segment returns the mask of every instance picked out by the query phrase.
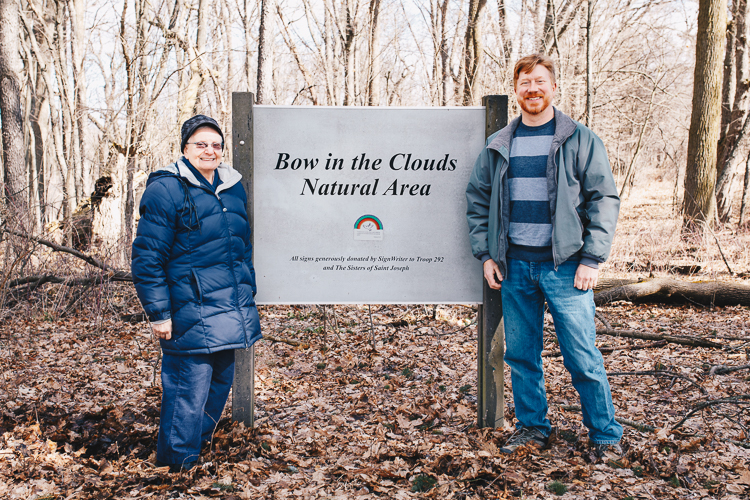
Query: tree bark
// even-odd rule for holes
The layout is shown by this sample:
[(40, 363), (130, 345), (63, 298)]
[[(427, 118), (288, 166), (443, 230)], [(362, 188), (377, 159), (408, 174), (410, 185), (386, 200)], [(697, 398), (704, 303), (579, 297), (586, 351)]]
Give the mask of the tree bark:
[(699, 7), (696, 48), (696, 61), (694, 73), (694, 88), (688, 146), (683, 213), (684, 226), (688, 229), (694, 229), (696, 224), (705, 223), (711, 225), (715, 214), (715, 195), (717, 147), (719, 135), (721, 107), (722, 66), (726, 36), (726, 0), (699, 0)]
[(7, 213), (24, 231), (31, 228), (29, 214), (26, 172), (24, 161), (24, 125), (21, 105), (19, 72), (21, 65), (19, 52), (20, 24), (19, 6), (16, 0), (0, 0), (0, 119), (2, 123), (2, 149), (4, 194)]
[[(728, 222), (732, 214), (732, 202), (736, 188), (735, 180), (740, 162), (739, 144), (748, 133), (748, 105), (750, 101), (750, 67), (748, 59), (748, 29), (750, 25), (747, 21), (748, 10), (749, 6), (747, 0), (735, 0), (734, 16), (731, 24), (736, 29), (728, 31), (726, 43), (730, 43), (730, 34), (733, 43), (733, 47), (727, 47), (725, 51), (733, 53), (733, 63), (730, 67), (734, 72), (725, 71), (724, 76), (732, 82), (733, 99), (730, 104), (726, 126), (722, 127), (718, 147), (716, 198), (718, 217), (723, 222)], [(723, 103), (722, 112), (722, 120), (726, 113), (727, 104)], [(727, 89), (727, 82), (724, 82), (724, 88)]]
[(746, 3), (746, 0), (734, 0), (732, 8), (732, 20), (727, 23), (725, 53), (723, 70), (722, 93), (721, 136), (720, 134), (719, 150), (721, 153), (722, 147), (722, 143), (729, 125), (732, 108), (732, 103), (735, 90), (735, 39), (737, 31), (737, 15), (740, 4)]
[(750, 152), (746, 158), (745, 171), (743, 185), (743, 190), (739, 218), (738, 225), (742, 227), (744, 215), (746, 208), (747, 200), (750, 194)]
[(203, 59), (206, 50), (207, 32), (207, 23), (212, 7), (213, 0), (198, 0), (196, 41), (195, 46), (188, 46), (187, 54), (189, 58), (190, 76), (189, 82), (185, 90), (178, 117), (178, 126), (195, 114), (196, 108), (198, 101), (198, 95), (206, 77)]
[(477, 88), (477, 84), (483, 58), (483, 51), (484, 49), (481, 36), (481, 22), (483, 11), (486, 5), (486, 0), (470, 0), (464, 48), (464, 58), (465, 78), (463, 96), (463, 105), (468, 106), (474, 105), (478, 101)]
[(271, 52), (273, 41), (273, 8), (276, 0), (261, 0), (261, 11), (259, 32), (258, 53), (257, 78), (257, 86), (256, 104), (266, 104), (270, 102), (271, 92), (272, 64)]
[[(587, 0), (586, 36), (586, 126), (593, 129), (593, 103), (592, 72), (592, 30), (593, 6), (593, 0)], [(643, 136), (643, 130), (640, 135)], [(634, 156), (637, 156), (637, 150), (636, 152)], [(621, 192), (619, 196), (623, 196)]]
[(501, 48), (503, 49), (503, 61), (507, 69), (510, 63), (512, 55), (512, 42), (508, 27), (508, 20), (507, 9), (505, 0), (498, 0), (498, 10), (500, 34), (502, 38)]
[(349, 106), (354, 104), (355, 92), (355, 87), (354, 82), (355, 74), (354, 43), (356, 34), (355, 25), (356, 21), (353, 10), (352, 0), (345, 0), (344, 5), (344, 17), (345, 17), (343, 34), (341, 33), (343, 49), (344, 67), (344, 95), (343, 106)]
[(368, 85), (367, 94), (369, 106), (376, 106), (380, 104), (380, 75), (381, 67), (380, 28), (379, 21), (381, 0), (370, 0), (369, 9), (370, 35), (368, 56), (369, 60), (368, 69)]
[(675, 304), (696, 304), (708, 306), (720, 306), (737, 305), (750, 306), (750, 286), (744, 284), (732, 282), (689, 282), (677, 280), (670, 278), (656, 278), (623, 285), (601, 289), (595, 293), (595, 304), (601, 305), (620, 300), (635, 302), (666, 303)]

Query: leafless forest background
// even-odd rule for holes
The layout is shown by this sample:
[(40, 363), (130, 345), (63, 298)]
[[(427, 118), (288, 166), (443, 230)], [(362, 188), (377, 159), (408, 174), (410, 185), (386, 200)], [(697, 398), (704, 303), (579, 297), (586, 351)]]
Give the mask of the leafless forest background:
[[(234, 0), (98, 1), (1, 0), (4, 19), (18, 18), (18, 23), (5, 23), (4, 80), (17, 83), (19, 128), (14, 132), (6, 119), (7, 142), (21, 147), (8, 148), (3, 175), (8, 203), (5, 210), (7, 226), (29, 235), (44, 236), (86, 251), (92, 242), (100, 256), (125, 265), (139, 197), (148, 173), (174, 160), (178, 152), (180, 123), (195, 112), (210, 114), (229, 131), (232, 91), (254, 91), (259, 103), (285, 105), (477, 106), (484, 94), (512, 94), (512, 65), (516, 59), (535, 50), (550, 54), (558, 63), (559, 108), (591, 126), (605, 141), (623, 198), (659, 179), (673, 183), (674, 206), (681, 206), (691, 103), (698, 7), (695, 1), (571, 0), (297, 0)], [(730, 5), (725, 68), (723, 129), (717, 162), (718, 172), (729, 172), (720, 220), (734, 225), (742, 222), (739, 209), (747, 151), (745, 132), (748, 84), (746, 0), (736, 0)]]
[[(370, 498), (643, 498), (746, 498), (750, 492), (748, 338), (750, 288), (741, 281), (750, 275), (749, 175), (750, 87), (748, 0), (4, 0), (0, 0), (0, 124), (2, 128), (0, 243), (0, 498)], [(129, 256), (138, 204), (148, 174), (178, 157), (180, 124), (195, 112), (214, 116), (225, 130), (229, 155), (232, 91), (251, 91), (261, 104), (348, 106), (477, 106), (485, 94), (512, 94), (512, 66), (519, 57), (535, 51), (548, 53), (558, 63), (558, 107), (591, 127), (605, 142), (623, 204), (611, 258), (602, 269), (602, 280), (616, 292), (597, 291), (599, 347), (604, 354), (618, 416), (626, 419), (625, 458), (605, 464), (591, 461), (575, 395), (562, 363), (550, 318), (546, 317), (544, 361), (555, 433), (549, 451), (528, 450), (510, 458), (497, 452), (511, 428), (476, 429), (476, 308), (464, 306), (260, 306), (265, 341), (257, 343), (257, 426), (250, 430), (223, 418), (200, 467), (177, 475), (154, 467), (159, 397), (159, 352), (130, 283)], [(669, 305), (627, 303), (647, 292)], [(676, 275), (687, 275), (703, 283), (677, 282)]]

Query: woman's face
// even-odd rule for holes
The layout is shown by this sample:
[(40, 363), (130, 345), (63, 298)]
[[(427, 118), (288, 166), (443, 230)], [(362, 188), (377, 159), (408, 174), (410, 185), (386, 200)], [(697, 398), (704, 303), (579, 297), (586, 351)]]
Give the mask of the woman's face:
[[(188, 140), (183, 153), (186, 159), (208, 179), (221, 162), (223, 154), (221, 135), (211, 127), (201, 127), (195, 131)], [(218, 144), (217, 148), (212, 147)]]

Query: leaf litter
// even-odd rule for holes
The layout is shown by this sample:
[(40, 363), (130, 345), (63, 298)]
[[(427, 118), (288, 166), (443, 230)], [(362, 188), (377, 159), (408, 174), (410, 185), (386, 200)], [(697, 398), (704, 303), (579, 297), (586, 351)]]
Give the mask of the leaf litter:
[[(644, 432), (625, 426), (626, 457), (607, 463), (591, 462), (580, 412), (564, 409), (579, 403), (561, 358), (544, 357), (551, 420), (555, 430), (548, 450), (524, 449), (509, 457), (498, 451), (513, 429), (476, 429), (476, 310), (467, 306), (372, 306), (372, 331), (367, 306), (277, 306), (260, 308), (264, 331), (301, 342), (299, 346), (263, 341), (256, 346), (256, 426), (252, 430), (230, 420), (231, 401), (199, 468), (176, 474), (154, 466), (161, 391), (157, 374), (158, 349), (145, 323), (131, 324), (116, 320), (8, 318), (0, 327), (0, 409), (0, 498), (355, 498), (557, 498), (615, 498), (747, 498), (750, 486), (748, 467), (747, 405), (725, 404), (704, 409), (674, 431), (670, 429), (699, 402), (750, 394), (750, 372), (744, 370), (711, 376), (711, 366), (747, 364), (747, 341), (724, 341), (724, 350), (667, 345), (651, 349), (627, 350), (635, 341), (610, 337), (598, 337), (599, 346), (616, 348), (604, 355), (607, 372), (671, 371), (686, 378), (629, 375), (609, 377), (618, 416), (656, 427), (657, 432)], [(599, 309), (615, 327), (688, 334), (703, 337), (750, 338), (750, 315), (745, 307), (704, 308), (619, 304)], [(545, 350), (555, 350), (556, 342), (551, 328), (545, 328)], [(513, 415), (512, 397), (506, 372), (507, 418)]]
[[(597, 339), (608, 372), (617, 416), (626, 420), (623, 458), (592, 461), (576, 394), (560, 356), (543, 357), (553, 433), (547, 450), (521, 449), (509, 457), (498, 452), (512, 431), (513, 407), (509, 370), (505, 370), (506, 425), (497, 429), (477, 429), (476, 308), (465, 306), (260, 306), (263, 334), (283, 341), (260, 341), (256, 350), (256, 426), (251, 429), (231, 421), (231, 400), (197, 468), (176, 474), (154, 466), (160, 407), (159, 350), (146, 324), (121, 321), (120, 317), (137, 317), (141, 311), (130, 285), (109, 283), (98, 296), (111, 303), (107, 313), (87, 307), (83, 300), (72, 314), (52, 314), (22, 303), (4, 311), (0, 334), (0, 499), (208, 499), (426, 498), (457, 499), (513, 498), (614, 499), (750, 498), (749, 407), (750, 369), (724, 372), (718, 367), (739, 367), (750, 364), (750, 310), (740, 307), (669, 306), (620, 302), (598, 308), (613, 328), (705, 338), (722, 344), (722, 350), (660, 343), (636, 350), (650, 342), (601, 335)], [(667, 271), (672, 257), (693, 258), (676, 243), (668, 206), (662, 199), (633, 202), (624, 214), (607, 274)], [(747, 235), (717, 234), (734, 265), (747, 275)], [(545, 316), (544, 351), (559, 351), (549, 314)], [(724, 265), (707, 249), (703, 272), (714, 278)], [(641, 219), (648, 214), (659, 219), (664, 235), (652, 238)], [(57, 285), (46, 288), (44, 304), (60, 289)]]

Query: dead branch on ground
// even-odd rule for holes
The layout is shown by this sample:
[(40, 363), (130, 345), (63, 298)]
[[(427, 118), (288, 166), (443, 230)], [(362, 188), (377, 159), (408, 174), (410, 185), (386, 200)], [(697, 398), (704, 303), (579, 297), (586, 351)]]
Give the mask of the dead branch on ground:
[(720, 404), (734, 404), (739, 405), (750, 404), (750, 395), (739, 395), (731, 397), (705, 401), (697, 405), (689, 412), (676, 424), (670, 430), (674, 431), (680, 427), (691, 417), (698, 412), (708, 407)]
[(687, 337), (668, 335), (641, 332), (630, 330), (619, 330), (597, 329), (596, 335), (606, 335), (616, 337), (634, 338), (636, 339), (658, 341), (664, 340), (671, 343), (695, 347), (703, 347), (724, 349), (724, 345), (709, 341), (692, 337)]
[(743, 370), (750, 369), (750, 363), (745, 365), (737, 366), (733, 367), (729, 367), (724, 365), (718, 365), (712, 366), (710, 370), (709, 375), (713, 376), (714, 375), (721, 375)]
[[(662, 340), (646, 344), (637, 344), (614, 347), (598, 347), (599, 351), (603, 354), (621, 350), (636, 350), (652, 348), (662, 347), (668, 343), (666, 340)], [(545, 357), (558, 357), (562, 356), (561, 351), (543, 351), (542, 356)]]
[(609, 376), (637, 376), (644, 375), (674, 379), (677, 378), (688, 381), (692, 385), (698, 388), (704, 395), (707, 391), (695, 381), (684, 375), (667, 370), (654, 370), (652, 371), (642, 371), (620, 372), (610, 372), (606, 374)]
[(690, 282), (678, 280), (671, 278), (655, 278), (604, 288), (599, 288), (595, 293), (595, 305), (601, 305), (620, 300), (635, 302), (680, 303), (696, 304), (706, 306), (718, 306), (739, 305), (750, 306), (750, 286), (741, 283), (712, 281), (708, 282)]

